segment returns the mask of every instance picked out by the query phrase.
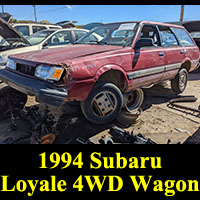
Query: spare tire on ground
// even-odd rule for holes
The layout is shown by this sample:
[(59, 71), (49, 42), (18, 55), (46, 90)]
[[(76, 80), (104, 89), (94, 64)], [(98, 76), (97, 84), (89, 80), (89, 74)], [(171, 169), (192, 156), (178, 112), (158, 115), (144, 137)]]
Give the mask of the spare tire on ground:
[(129, 126), (133, 124), (136, 124), (137, 123), (140, 116), (142, 112), (142, 110), (140, 109), (136, 110), (138, 111), (132, 112), (131, 113), (126, 110), (122, 109), (117, 118), (116, 119), (120, 124), (124, 125)]
[(123, 109), (127, 111), (129, 113), (133, 113), (133, 116), (142, 105), (144, 101), (144, 92), (141, 88), (137, 89), (128, 93), (126, 93), (122, 96), (124, 96), (124, 100)]

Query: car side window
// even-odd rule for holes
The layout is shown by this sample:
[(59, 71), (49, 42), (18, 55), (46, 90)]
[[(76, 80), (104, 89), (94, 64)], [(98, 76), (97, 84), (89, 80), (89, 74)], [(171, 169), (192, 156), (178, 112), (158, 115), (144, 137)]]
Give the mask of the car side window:
[(86, 31), (78, 30), (74, 30), (75, 38), (76, 41), (80, 39), (82, 37), (86, 35), (88, 33)]
[(51, 37), (48, 41), (48, 46), (55, 46), (64, 45), (71, 44), (72, 42), (71, 31), (62, 31), (58, 32)]
[(29, 37), (30, 35), (29, 30), (29, 26), (25, 26), (21, 25), (23, 26), (16, 26), (14, 27), (21, 35), (25, 37)]
[(46, 27), (42, 26), (32, 26), (33, 34), (39, 31), (47, 29)]
[(154, 43), (153, 47), (159, 47), (160, 45), (159, 35), (157, 30), (155, 26), (151, 25), (144, 25), (141, 32), (139, 36), (139, 39), (146, 38), (144, 39), (148, 38), (149, 40), (149, 38), (153, 40), (153, 45)]
[(178, 28), (172, 28), (172, 29), (176, 35), (178, 39), (181, 46), (193, 46), (194, 44), (194, 43), (188, 34), (184, 29)]
[(159, 28), (161, 39), (161, 45), (164, 47), (168, 47), (177, 46), (179, 45), (177, 40), (175, 36), (169, 27), (161, 26), (157, 27)]

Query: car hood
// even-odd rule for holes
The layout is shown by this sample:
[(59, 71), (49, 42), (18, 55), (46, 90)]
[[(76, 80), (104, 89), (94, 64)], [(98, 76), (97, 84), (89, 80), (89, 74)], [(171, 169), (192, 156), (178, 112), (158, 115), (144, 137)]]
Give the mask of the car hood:
[(28, 53), (18, 54), (11, 57), (22, 60), (36, 63), (40, 63), (58, 65), (65, 63), (66, 64), (70, 63), (72, 60), (88, 56), (115, 50), (123, 48), (124, 47), (114, 46), (94, 45), (71, 45), (64, 47), (61, 48), (47, 49)]
[(30, 43), (22, 36), (14, 29), (11, 25), (1, 18), (0, 19), (0, 36), (3, 38), (11, 45), (15, 42), (21, 42), (25, 44), (30, 45)]

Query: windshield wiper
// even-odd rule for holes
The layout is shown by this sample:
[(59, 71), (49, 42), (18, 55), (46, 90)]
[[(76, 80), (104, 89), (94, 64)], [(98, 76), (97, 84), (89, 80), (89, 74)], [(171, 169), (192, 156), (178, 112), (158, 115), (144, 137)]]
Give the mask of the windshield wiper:
[(107, 42), (103, 41), (91, 41), (88, 43), (93, 44), (101, 45), (108, 44)]

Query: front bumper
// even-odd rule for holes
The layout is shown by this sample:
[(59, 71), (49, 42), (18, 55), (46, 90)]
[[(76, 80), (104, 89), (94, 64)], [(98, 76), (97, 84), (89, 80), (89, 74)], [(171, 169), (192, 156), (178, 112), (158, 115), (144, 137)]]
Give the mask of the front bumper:
[(58, 107), (61, 105), (66, 98), (68, 94), (67, 89), (59, 87), (56, 86), (50, 83), (36, 79), (24, 76), (8, 70), (6, 69), (0, 69), (0, 79), (11, 87), (21, 92), (31, 96), (35, 96), (37, 101), (41, 103), (52, 105)]

